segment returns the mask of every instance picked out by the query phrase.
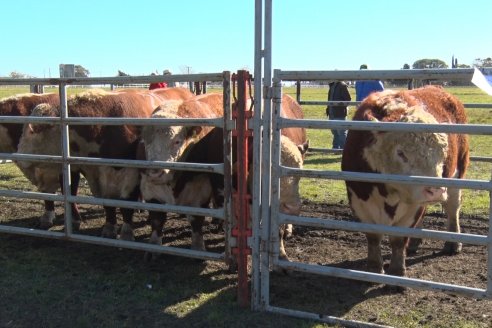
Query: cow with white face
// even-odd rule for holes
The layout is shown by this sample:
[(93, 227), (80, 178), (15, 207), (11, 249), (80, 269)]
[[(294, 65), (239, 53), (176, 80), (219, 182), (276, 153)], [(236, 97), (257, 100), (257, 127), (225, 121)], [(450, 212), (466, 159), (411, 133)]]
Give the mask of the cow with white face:
[[(187, 151), (213, 128), (209, 126), (144, 126), (142, 133), (142, 146), (145, 150), (145, 159), (172, 162), (176, 162)], [(169, 102), (158, 107), (151, 117), (172, 119), (181, 118), (215, 118), (222, 117), (224, 112), (223, 98), (222, 94), (213, 93), (196, 96), (182, 103), (174, 102)], [(148, 203), (175, 204), (176, 200), (174, 193), (174, 171), (167, 169), (147, 169), (142, 174), (140, 189), (142, 197)], [(162, 244), (162, 233), (166, 212), (149, 211), (149, 220), (152, 226), (152, 234), (149, 242), (156, 244)], [(192, 242), (192, 249), (202, 249), (203, 245), (198, 242)], [(191, 224), (195, 227), (195, 218), (191, 218)]]
[[(184, 88), (168, 88), (155, 90), (125, 89), (115, 91), (93, 90), (70, 97), (67, 102), (68, 106), (68, 116), (75, 117), (148, 118), (156, 107), (168, 101), (182, 101), (193, 96), (191, 92)], [(70, 125), (69, 130), (71, 156), (104, 158), (111, 159), (136, 159), (141, 127), (128, 124), (126, 125)], [(132, 167), (113, 167), (106, 165), (71, 165), (72, 172), (81, 172), (87, 180), (92, 194), (96, 197), (136, 201), (138, 199), (140, 179), (139, 169)], [(34, 154), (61, 155), (60, 126), (48, 124), (26, 124), (19, 145), (19, 153)], [(61, 165), (57, 164), (19, 161), (18, 166), (42, 192), (56, 192), (58, 186), (53, 181), (53, 177), (58, 177), (61, 173)], [(113, 206), (105, 206), (106, 222), (102, 232), (103, 237), (116, 238), (118, 232), (116, 210)], [(134, 209), (121, 208), (124, 223), (121, 229), (120, 238), (131, 241), (134, 237), (131, 223)], [(32, 116), (60, 116), (59, 105), (41, 104), (34, 109)]]
[[(469, 151), (467, 135), (436, 133), (414, 132), (386, 132), (349, 130), (342, 160), (342, 170), (347, 171), (452, 178), (463, 178), (469, 162)], [(404, 227), (415, 227), (420, 225), (427, 205), (436, 202), (442, 203), (448, 217), (448, 230), (452, 232), (460, 232), (459, 217), (461, 194), (459, 189), (392, 183), (381, 183), (346, 181), (348, 197), (354, 215), (362, 222)], [(409, 91), (385, 91), (372, 94), (363, 101), (354, 115), (353, 120), (390, 122), (460, 124), (467, 122), (463, 105), (456, 98), (437, 87), (426, 87)], [(387, 273), (401, 276), (405, 276), (405, 252), (409, 238), (391, 236), (392, 256)], [(380, 246), (382, 235), (377, 233), (367, 233), (368, 245), (368, 271), (380, 273), (384, 272)], [(444, 251), (449, 254), (461, 252), (461, 244), (446, 242)]]

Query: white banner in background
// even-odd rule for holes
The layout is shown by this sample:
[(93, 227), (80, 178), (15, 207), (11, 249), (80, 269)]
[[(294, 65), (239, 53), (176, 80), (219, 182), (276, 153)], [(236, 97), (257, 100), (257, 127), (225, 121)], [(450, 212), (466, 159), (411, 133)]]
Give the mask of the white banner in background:
[(471, 82), (488, 94), (492, 96), (492, 76), (488, 75), (484, 76), (479, 69), (475, 68), (473, 76)]

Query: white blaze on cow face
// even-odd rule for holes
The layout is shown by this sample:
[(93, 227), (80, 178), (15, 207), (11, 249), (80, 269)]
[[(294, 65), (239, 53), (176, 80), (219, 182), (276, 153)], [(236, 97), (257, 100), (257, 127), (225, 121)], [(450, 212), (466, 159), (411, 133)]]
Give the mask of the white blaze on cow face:
[[(200, 132), (201, 127), (165, 126), (144, 126), (142, 133), (142, 137), (145, 147), (146, 160), (157, 161), (176, 162), (180, 159), (187, 148), (193, 143), (197, 141), (194, 136)], [(174, 203), (174, 199), (171, 186), (170, 185), (173, 180), (173, 171), (165, 168), (161, 169), (147, 169), (142, 177), (141, 186), (142, 193), (145, 200), (149, 200), (154, 199), (164, 203)], [(157, 118), (179, 119), (176, 113), (181, 101), (170, 101), (157, 109), (152, 116)]]
[[(374, 132), (374, 143), (365, 149), (363, 155), (372, 169), (384, 174), (393, 174), (438, 177), (442, 177), (444, 161), (446, 157), (448, 144), (446, 134), (442, 133), (393, 132)], [(446, 188), (439, 188), (392, 183), (394, 184), (386, 184), (390, 192), (398, 192), (402, 201), (411, 203), (415, 202), (420, 203), (438, 202), (445, 201), (447, 197)], [(435, 119), (420, 106), (409, 109), (408, 115), (401, 117), (400, 122), (425, 123), (438, 123)]]

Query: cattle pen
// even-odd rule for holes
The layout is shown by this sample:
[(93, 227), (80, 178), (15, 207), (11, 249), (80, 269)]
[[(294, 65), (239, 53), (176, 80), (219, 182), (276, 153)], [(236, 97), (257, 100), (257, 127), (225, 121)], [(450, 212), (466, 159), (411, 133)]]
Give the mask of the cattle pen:
[[(350, 327), (382, 327), (387, 325), (383, 319), (367, 320), (344, 319), (329, 312), (310, 312), (282, 305), (270, 292), (275, 281), (285, 279), (274, 274), (272, 269), (284, 269), (288, 271), (380, 284), (399, 286), (419, 290), (465, 296), (477, 300), (492, 301), (492, 220), (489, 213), (487, 235), (471, 233), (453, 233), (428, 229), (398, 228), (340, 220), (327, 214), (319, 218), (281, 214), (279, 210), (279, 181), (282, 176), (296, 176), (315, 179), (341, 181), (345, 180), (443, 186), (492, 192), (492, 180), (452, 179), (345, 172), (336, 170), (296, 169), (282, 166), (280, 162), (280, 130), (291, 127), (325, 130), (335, 128), (378, 131), (407, 131), (457, 133), (473, 135), (492, 135), (492, 126), (487, 124), (452, 125), (426, 124), (417, 126), (388, 123), (319, 120), (315, 119), (294, 120), (279, 117), (283, 91), (282, 82), (370, 79), (403, 79), (470, 80), (474, 70), (464, 69), (436, 70), (308, 71), (285, 71), (278, 69), (272, 72), (271, 53), (271, 1), (266, 1), (264, 13), (262, 11), (262, 1), (256, 0), (258, 21), (256, 25), (253, 113), (246, 105), (244, 88), (237, 97), (243, 102), (243, 114), (249, 111), (253, 118), (244, 115), (239, 123), (233, 123), (231, 109), (234, 90), (229, 72), (166, 76), (166, 80), (173, 82), (209, 81), (222, 83), (225, 113), (222, 119), (184, 119), (180, 120), (81, 118), (67, 117), (67, 85), (95, 85), (147, 83), (163, 80), (161, 76), (152, 77), (146, 76), (137, 77), (61, 79), (0, 79), (0, 85), (53, 85), (59, 87), (62, 115), (58, 118), (1, 117), (0, 122), (20, 124), (30, 123), (59, 124), (63, 127), (60, 139), (63, 144), (62, 156), (35, 155), (0, 153), (0, 160), (15, 161), (25, 160), (62, 164), (64, 190), (70, 190), (70, 166), (75, 164), (108, 165), (120, 167), (133, 166), (141, 168), (165, 168), (223, 174), (230, 177), (231, 163), (217, 165), (70, 157), (69, 125), (103, 124), (108, 125), (130, 124), (135, 125), (210, 125), (224, 128), (231, 132), (223, 142), (228, 150), (233, 127), (248, 122), (253, 135), (260, 136), (253, 139), (253, 166), (254, 170), (250, 229), (244, 220), (241, 230), (234, 233), (231, 222), (234, 211), (232, 195), (226, 195), (226, 202), (223, 208), (211, 209), (122, 201), (64, 194), (49, 194), (11, 190), (0, 190), (1, 197), (56, 201), (64, 204), (65, 226), (62, 232), (0, 224), (0, 232), (12, 234), (72, 241), (222, 262), (240, 253), (244, 261), (251, 251), (250, 273), (242, 268), (239, 286), (238, 302), (246, 305), (250, 300), (252, 309)], [(476, 245), (486, 248), (486, 275), (481, 288), (422, 279), (400, 277), (370, 273), (351, 268), (304, 262), (297, 260), (279, 260), (279, 225), (291, 223), (298, 227), (312, 227), (325, 230), (363, 232), (381, 232), (389, 235), (406, 236)], [(212, 217), (227, 221), (224, 253), (196, 251), (179, 247), (169, 247), (90, 236), (73, 232), (70, 203), (124, 207)], [(491, 158), (483, 156), (471, 156), (474, 161), (492, 162)], [(480, 106), (491, 108), (491, 104), (464, 104), (471, 109)], [(262, 41), (262, 14), (265, 19), (265, 45)], [(328, 102), (302, 102), (298, 96), (300, 104), (328, 104)], [(245, 197), (241, 200), (243, 208), (248, 208), (249, 200)], [(244, 71), (237, 73), (244, 78)], [(248, 277), (251, 287), (248, 292)]]

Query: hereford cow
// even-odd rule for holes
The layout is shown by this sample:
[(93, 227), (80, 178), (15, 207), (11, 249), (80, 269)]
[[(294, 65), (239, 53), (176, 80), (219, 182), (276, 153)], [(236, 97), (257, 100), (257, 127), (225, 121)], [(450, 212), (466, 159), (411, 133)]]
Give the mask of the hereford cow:
[[(438, 133), (410, 132), (386, 132), (349, 130), (342, 160), (342, 171), (348, 171), (453, 178), (463, 178), (469, 162), (468, 140), (466, 135)], [(448, 231), (460, 233), (459, 214), (461, 196), (459, 189), (444, 188), (392, 183), (378, 183), (346, 181), (348, 197), (354, 215), (363, 222), (405, 227), (416, 227), (422, 219), (427, 204), (438, 202), (442, 203), (448, 216)], [(463, 105), (453, 96), (438, 87), (431, 86), (409, 91), (385, 91), (372, 94), (362, 102), (354, 115), (353, 120), (390, 122), (460, 124), (466, 123), (466, 117)], [(409, 238), (390, 236), (390, 242), (392, 249), (391, 261), (387, 273), (394, 275), (405, 276), (405, 251)], [(380, 246), (382, 235), (377, 233), (367, 233), (368, 245), (368, 270), (372, 272), (384, 273)], [(460, 252), (462, 244), (446, 242), (444, 251), (450, 254)]]
[[(223, 187), (223, 176), (215, 174), (206, 174), (194, 172), (175, 172), (167, 170), (148, 170), (143, 175), (141, 183), (141, 191), (144, 198), (147, 202), (167, 203), (200, 207), (208, 206), (211, 200), (218, 204), (222, 204), (220, 191)], [(174, 144), (168, 135), (178, 134), (177, 132), (155, 131), (156, 128), (150, 128), (144, 127), (143, 140), (147, 159), (166, 161), (175, 161), (179, 158), (183, 161), (201, 163), (223, 163), (223, 130), (216, 128), (197, 141), (185, 143), (181, 141), (176, 144), (186, 144), (186, 150), (175, 151), (173, 156), (165, 152)], [(305, 130), (298, 128), (284, 129), (292, 134), (282, 137), (282, 160), (289, 166), (298, 167), (302, 166), (302, 152), (306, 152), (307, 144)], [(294, 215), (299, 213), (300, 205), (298, 190), (298, 178), (282, 178), (282, 184), (288, 184), (290, 187), (284, 187), (285, 191), (281, 197), (283, 197), (281, 208), (283, 212)], [(165, 214), (157, 212), (150, 212), (150, 221), (153, 226), (151, 243), (162, 244), (162, 230)], [(205, 250), (202, 232), (203, 217), (191, 219), (192, 229), (192, 249)], [(295, 102), (289, 102), (289, 96), (284, 96), (281, 113), (282, 117), (303, 118), (303, 113)], [(159, 117), (169, 116), (169, 109), (156, 111)], [(249, 150), (249, 161), (252, 168), (252, 150)], [(281, 251), (282, 257), (286, 258), (282, 243)], [(184, 130), (183, 135), (191, 136), (192, 134)], [(235, 145), (233, 141), (233, 153), (235, 156)], [(178, 153), (184, 154), (181, 158)], [(186, 107), (184, 102), (181, 106)]]
[[(4, 98), (0, 102), (0, 116), (29, 116), (34, 108), (40, 104), (45, 103), (55, 107), (59, 102), (59, 98), (58, 94), (22, 94)], [(23, 129), (22, 124), (11, 124), (5, 123), (0, 125), (0, 152), (12, 153), (16, 152)], [(45, 200), (45, 212), (42, 216), (40, 222), (41, 228), (47, 228), (45, 222), (52, 222), (55, 216), (54, 202)], [(79, 174), (72, 174), (72, 195), (76, 194), (79, 178)], [(72, 212), (76, 218), (80, 217), (76, 204), (71, 204)], [(57, 183), (62, 180), (57, 177)]]
[[(111, 92), (100, 90), (89, 91), (72, 97), (68, 100), (68, 115), (72, 117), (121, 117), (148, 118), (156, 107), (168, 101), (182, 101), (192, 96), (191, 92), (183, 88), (167, 88), (169, 89), (145, 90), (127, 89)], [(71, 125), (69, 131), (71, 156), (122, 159), (135, 159), (141, 128), (137, 126), (127, 125)], [(92, 194), (97, 197), (127, 200), (137, 200), (140, 181), (138, 168), (124, 168), (101, 165), (71, 165), (72, 172), (81, 172), (87, 180)], [(25, 126), (19, 145), (19, 152), (25, 153), (61, 155), (60, 125), (30, 124)], [(61, 165), (20, 161), (18, 166), (42, 192), (55, 192), (58, 188), (53, 179), (61, 173)], [(114, 207), (105, 206), (106, 222), (102, 232), (103, 236), (113, 238), (117, 237), (116, 220), (116, 212)], [(134, 209), (121, 209), (124, 221), (121, 231), (121, 238), (127, 240), (133, 240), (133, 230), (130, 225)], [(33, 112), (32, 116), (59, 116), (59, 107), (47, 104), (43, 104), (36, 107)]]
[[(167, 183), (168, 193), (161, 189), (159, 196), (166, 198), (169, 203), (177, 205), (207, 208), (211, 202), (220, 208), (223, 204), (224, 176), (220, 174), (189, 171), (175, 171), (171, 182), (166, 181), (161, 184), (154, 180), (154, 184), (161, 185)], [(190, 146), (180, 161), (193, 163), (210, 164), (224, 163), (223, 143), (224, 137), (222, 128), (215, 128), (196, 143)], [(280, 181), (280, 211), (286, 214), (299, 215), (301, 205), (299, 193), (299, 177), (282, 177)], [(303, 158), (298, 146), (285, 136), (281, 136), (281, 162), (284, 166), (302, 168)], [(202, 228), (205, 217), (190, 217), (192, 228), (192, 249), (205, 250)], [(157, 212), (151, 212), (150, 219), (153, 225), (152, 243), (162, 244), (162, 226), (164, 222), (162, 215)], [(141, 189), (143, 194), (149, 196), (151, 185), (148, 179), (142, 179)], [(280, 257), (287, 259), (283, 241), (284, 229), (281, 229), (280, 248)], [(235, 156), (237, 149), (235, 138), (233, 138), (232, 150), (233, 158), (233, 167), (235, 164)], [(251, 155), (248, 160), (251, 174), (253, 168)], [(237, 179), (235, 173), (232, 174), (233, 188)]]
[[(142, 132), (142, 146), (147, 160), (155, 160), (173, 162), (178, 161), (188, 149), (206, 135), (213, 128), (208, 126), (145, 126)], [(216, 93), (212, 93), (197, 96), (184, 102), (169, 102), (157, 108), (151, 117), (159, 118), (215, 118), (223, 116), (223, 95)], [(172, 188), (174, 172), (168, 169), (147, 169), (142, 174), (140, 190), (144, 201), (152, 203), (175, 204)], [(149, 211), (149, 220), (153, 228), (150, 243), (162, 244), (162, 231), (166, 213)], [(201, 248), (193, 243), (192, 248), (196, 249)]]

